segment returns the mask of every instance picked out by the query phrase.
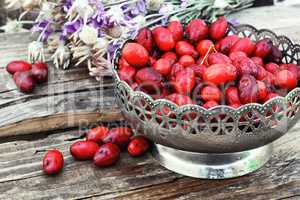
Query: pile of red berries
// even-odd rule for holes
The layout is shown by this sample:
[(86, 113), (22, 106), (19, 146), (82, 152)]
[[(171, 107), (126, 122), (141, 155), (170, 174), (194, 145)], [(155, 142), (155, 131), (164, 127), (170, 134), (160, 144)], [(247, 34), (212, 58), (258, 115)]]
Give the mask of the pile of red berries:
[(209, 108), (222, 104), (228, 105), (235, 108), (248, 103), (263, 103), (276, 96), (285, 96), (287, 92), (296, 87), (300, 76), (299, 67), (294, 64), (282, 64), (282, 53), (277, 46), (275, 46), (271, 40), (267, 38), (254, 42), (249, 38), (241, 38), (236, 35), (228, 35), (228, 21), (223, 17), (221, 17), (210, 25), (208, 25), (201, 19), (192, 20), (185, 28), (179, 21), (171, 21), (167, 27), (160, 26), (153, 29), (144, 28), (140, 30), (134, 41), (128, 42), (123, 47), (118, 64), (118, 74), (121, 80), (125, 81), (135, 90), (142, 91), (150, 95), (155, 99), (160, 99), (165, 98), (179, 105), (191, 104), (197, 104)]
[(13, 75), (13, 79), (16, 85), (19, 89), (21, 91), (25, 93), (29, 93), (32, 92), (35, 87), (37, 83), (42, 83), (48, 80), (48, 67), (46, 63), (42, 62), (37, 62), (33, 64), (31, 64), (27, 62), (22, 60), (17, 60), (19, 61), (13, 61), (7, 64), (6, 68), (7, 72)]
[[(77, 160), (93, 160), (94, 165), (98, 167), (106, 167), (110, 166), (114, 164), (119, 160), (121, 151), (126, 149), (131, 156), (135, 157), (143, 155), (150, 147), (150, 144), (146, 138), (142, 136), (137, 136), (133, 137), (132, 130), (127, 127), (118, 127), (109, 129), (103, 126), (99, 126), (91, 129), (86, 135), (86, 140), (77, 141), (70, 146), (70, 152), (73, 157)], [(64, 162), (62, 153), (57, 150), (50, 150), (45, 154), (43, 161), (43, 169), (46, 174), (57, 174), (63, 168)]]

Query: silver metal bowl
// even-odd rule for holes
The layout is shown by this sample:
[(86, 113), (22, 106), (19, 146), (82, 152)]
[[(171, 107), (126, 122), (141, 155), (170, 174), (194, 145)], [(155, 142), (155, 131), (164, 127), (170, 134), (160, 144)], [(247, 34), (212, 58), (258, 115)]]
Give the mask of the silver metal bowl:
[[(272, 142), (284, 135), (298, 120), (300, 116), (300, 88), (296, 88), (288, 93), (285, 97), (277, 97), (268, 101), (264, 104), (251, 103), (236, 109), (223, 105), (215, 107), (211, 109), (206, 109), (198, 105), (190, 105), (178, 106), (172, 102), (165, 99), (161, 99), (155, 100), (145, 93), (138, 91), (133, 91), (129, 85), (125, 82), (120, 80), (116, 71), (121, 49), (121, 47), (115, 54), (114, 76), (117, 101), (125, 117), (137, 132), (145, 135), (154, 142), (153, 155), (162, 165), (169, 169), (188, 176), (212, 179), (219, 179), (237, 177), (251, 172), (259, 168), (268, 161), (272, 153)], [(230, 25), (230, 29), (229, 34), (236, 34), (242, 37), (248, 37), (255, 41), (265, 38), (269, 38), (283, 51), (283, 63), (291, 63), (300, 64), (300, 45), (293, 44), (291, 40), (284, 36), (278, 36), (270, 30), (263, 29), (259, 30), (249, 25), (240, 25), (236, 26)], [(167, 107), (170, 112), (162, 112)]]

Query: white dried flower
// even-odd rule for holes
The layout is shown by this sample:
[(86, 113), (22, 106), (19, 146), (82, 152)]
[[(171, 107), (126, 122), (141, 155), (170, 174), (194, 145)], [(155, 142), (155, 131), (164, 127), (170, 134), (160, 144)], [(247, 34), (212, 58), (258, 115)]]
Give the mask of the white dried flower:
[(108, 47), (109, 43), (109, 41), (105, 38), (98, 38), (96, 43), (94, 44), (93, 49), (106, 51)]
[(124, 17), (123, 11), (120, 6), (121, 5), (114, 5), (116, 6), (111, 6), (109, 10), (108, 9), (106, 13), (110, 18), (110, 19), (118, 24), (119, 24), (123, 21)]
[(139, 29), (145, 26), (146, 22), (146, 21), (145, 17), (141, 15), (138, 15), (132, 19), (136, 24), (137, 25), (136, 29)]
[(0, 30), (2, 30), (6, 33), (12, 33), (25, 32), (29, 30), (23, 28), (23, 24), (22, 21), (14, 20), (12, 20), (8, 19), (7, 24), (0, 27)]
[(65, 69), (69, 67), (70, 62), (71, 58), (71, 54), (70, 49), (66, 46), (62, 44), (60, 45), (59, 45), (55, 52), (51, 57), (56, 68), (61, 68)]
[(97, 41), (98, 36), (98, 32), (97, 29), (94, 28), (90, 26), (84, 25), (86, 26), (83, 26), (79, 34), (79, 36), (80, 40), (84, 42), (84, 43), (88, 45), (92, 45), (96, 43)]
[(17, 10), (23, 7), (22, 6), (23, 1), (21, 0), (5, 0), (6, 9), (9, 10)]
[(35, 41), (31, 42), (28, 46), (28, 59), (31, 63), (35, 63), (37, 61), (43, 61), (44, 63), (45, 59), (45, 55), (44, 52), (43, 43), (38, 41)]
[(86, 23), (88, 18), (92, 16), (94, 12), (94, 11), (90, 4), (89, 5), (89, 0), (75, 0), (72, 5), (68, 12), (67, 17), (68, 18), (70, 19), (82, 17), (84, 19), (84, 23)]
[(51, 2), (43, 2), (41, 6), (39, 14), (36, 20), (36, 21), (40, 21), (44, 20), (51, 21), (53, 17), (53, 11), (56, 4)]
[(152, 11), (158, 11), (162, 6), (164, 2), (164, 0), (147, 0), (146, 3), (148, 9)]

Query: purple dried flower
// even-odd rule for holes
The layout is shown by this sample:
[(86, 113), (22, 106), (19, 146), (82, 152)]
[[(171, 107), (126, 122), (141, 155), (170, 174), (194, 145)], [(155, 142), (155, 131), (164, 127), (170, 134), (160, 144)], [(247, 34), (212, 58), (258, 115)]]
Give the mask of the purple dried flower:
[(37, 32), (41, 34), (40, 36), (40, 40), (42, 41), (46, 41), (50, 35), (54, 32), (53, 28), (51, 26), (50, 22), (46, 20), (43, 20), (39, 22), (34, 25), (32, 29), (33, 32)]
[(83, 24), (83, 20), (84, 19), (80, 18), (79, 19), (75, 21), (70, 21), (69, 23), (69, 21), (64, 24), (62, 35), (65, 36), (72, 34), (78, 31), (82, 28)]
[(108, 60), (113, 61), (111, 60), (115, 57), (114, 56), (116, 49), (117, 49), (122, 45), (119, 43), (110, 43), (108, 46), (107, 51), (108, 55), (106, 56), (108, 56)]
[(236, 19), (228, 19), (228, 22), (235, 26), (239, 25), (241, 23)]

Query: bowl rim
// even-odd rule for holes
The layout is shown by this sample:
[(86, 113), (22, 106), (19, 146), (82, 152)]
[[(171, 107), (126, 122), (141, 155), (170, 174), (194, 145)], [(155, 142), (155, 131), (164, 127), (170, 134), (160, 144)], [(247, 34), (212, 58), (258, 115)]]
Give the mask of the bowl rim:
[[(134, 41), (133, 37), (122, 42), (120, 46), (115, 50), (112, 62), (112, 67), (113, 77), (115, 81), (115, 87), (117, 87), (121, 84), (126, 87), (126, 89), (130, 94), (130, 96), (144, 96), (148, 100), (150, 104), (155, 105), (164, 104), (168, 104), (172, 108), (173, 112), (177, 110), (180, 111), (186, 110), (186, 109), (191, 107), (194, 109), (210, 112), (214, 110), (231, 110), (238, 113), (250, 107), (255, 107), (264, 110), (271, 105), (278, 102), (286, 102), (293, 98), (295, 94), (300, 93), (300, 86), (296, 87), (290, 91), (284, 96), (273, 97), (264, 103), (250, 103), (244, 104), (237, 108), (232, 107), (228, 105), (219, 105), (208, 109), (200, 105), (196, 104), (191, 104), (179, 105), (169, 100), (163, 98), (161, 99), (154, 99), (146, 93), (141, 91), (136, 91), (131, 88), (128, 83), (120, 79), (117, 72), (117, 65), (121, 54), (121, 50), (122, 50), (125, 44), (131, 41)], [(245, 27), (251, 29), (257, 33), (267, 32), (276, 38), (276, 40), (283, 38), (291, 45), (290, 49), (293, 51), (298, 48), (300, 54), (300, 44), (296, 44), (290, 39), (284, 35), (277, 35), (272, 31), (268, 29), (262, 28), (264, 29), (258, 29), (253, 26), (248, 24), (244, 24), (234, 25), (228, 22), (232, 32), (236, 33), (238, 28)], [(300, 57), (298, 57), (296, 65), (299, 65), (300, 61)]]

